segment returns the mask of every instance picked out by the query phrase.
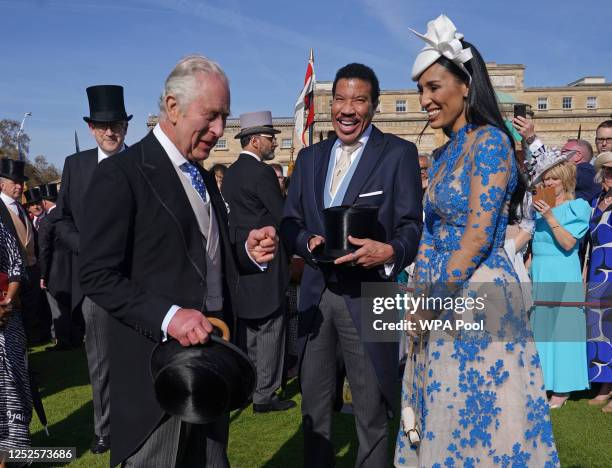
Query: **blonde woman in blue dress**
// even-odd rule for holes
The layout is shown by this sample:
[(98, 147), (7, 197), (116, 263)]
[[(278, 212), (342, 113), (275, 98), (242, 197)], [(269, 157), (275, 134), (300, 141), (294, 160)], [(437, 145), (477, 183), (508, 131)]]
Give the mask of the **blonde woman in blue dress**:
[(487, 304), (484, 318), (474, 312), (473, 319), (486, 318), (488, 333), (462, 333), (430, 332), (423, 352), (414, 353), (407, 363), (403, 381), (402, 411), (415, 411), (420, 442), (410, 438), (404, 419), (396, 444), (395, 465), (403, 467), (553, 467), (559, 465), (536, 348), (531, 336), (517, 276), (503, 248), (508, 216), (522, 198), (512, 138), (504, 124), (483, 59), (474, 46), (466, 42), (447, 17), (441, 16), (428, 24), (427, 35), (419, 35), (427, 44), (416, 59), (411, 76), (418, 84), (421, 104), (428, 114), (430, 127), (444, 130), (450, 141), (436, 151), (425, 203), (425, 227), (416, 262), (416, 284), (427, 288), (429, 296), (454, 296), (459, 290), (478, 294), (482, 285), (499, 292), (504, 303)]

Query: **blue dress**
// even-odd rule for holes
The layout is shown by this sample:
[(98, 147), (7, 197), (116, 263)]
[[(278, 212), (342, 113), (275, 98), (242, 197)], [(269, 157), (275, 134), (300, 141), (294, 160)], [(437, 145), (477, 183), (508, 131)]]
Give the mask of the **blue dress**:
[[(535, 300), (546, 301), (583, 302), (585, 297), (578, 252), (581, 240), (587, 231), (591, 210), (589, 204), (580, 198), (564, 203), (552, 209), (556, 219), (577, 241), (571, 251), (564, 251), (554, 239), (551, 229), (545, 219), (538, 213), (536, 218), (532, 249), (533, 254), (531, 272)], [(578, 307), (540, 306), (535, 307), (531, 317), (532, 326), (543, 371), (545, 384), (547, 390), (563, 393), (589, 388), (587, 373), (586, 342), (586, 324), (584, 310)]]
[(461, 286), (469, 296), (483, 288), (496, 292), (504, 300), (489, 304), (483, 313), (476, 313), (472, 318), (488, 320), (485, 333), (456, 332), (451, 336), (445, 331), (430, 332), (424, 352), (415, 353), (407, 363), (402, 386), (402, 407), (415, 407), (422, 439), (418, 447), (412, 445), (403, 430), (398, 433), (394, 465), (404, 467), (559, 467), (537, 351), (533, 342), (517, 276), (503, 248), (511, 195), (517, 184), (517, 170), (511, 146), (506, 135), (498, 129), (490, 126), (475, 127), (469, 124), (451, 136), (449, 142), (436, 153), (425, 203), (425, 228), (416, 263), (416, 286), (429, 284), (428, 295), (440, 294), (440, 285), (446, 282)]
[[(587, 302), (612, 302), (612, 278), (610, 274), (612, 270), (612, 222), (610, 218), (612, 207), (610, 207), (603, 212), (597, 207), (599, 199), (595, 199), (592, 204), (593, 212), (590, 222), (591, 252), (590, 257), (587, 296)], [(588, 374), (590, 382), (608, 383), (612, 381), (612, 307), (592, 307), (587, 309), (587, 344)]]

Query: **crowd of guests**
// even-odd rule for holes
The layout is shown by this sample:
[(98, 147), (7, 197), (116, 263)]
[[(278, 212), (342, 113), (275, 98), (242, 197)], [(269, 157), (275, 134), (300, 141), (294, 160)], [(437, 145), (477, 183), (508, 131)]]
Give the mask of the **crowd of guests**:
[[(157, 401), (149, 360), (157, 344), (176, 339), (185, 348), (207, 342), (213, 330), (209, 317), (222, 320), (255, 367), (256, 379), (251, 401), (255, 413), (291, 410), (297, 404), (278, 393), (291, 371), (299, 374), (305, 467), (335, 466), (331, 416), (345, 375), (350, 386), (358, 442), (356, 467), (388, 466), (388, 420), (402, 408), (394, 460), (395, 466), (555, 466), (559, 465), (548, 409), (563, 407), (572, 392), (593, 388), (597, 394), (588, 402), (612, 413), (612, 361), (608, 266), (612, 203), (612, 120), (601, 122), (596, 131), (597, 156), (589, 142), (572, 138), (559, 150), (538, 139), (531, 118), (503, 119), (483, 58), (445, 16), (438, 17), (420, 37), (427, 43), (411, 69), (431, 128), (443, 130), (448, 141), (430, 156), (419, 156), (415, 145), (371, 125), (380, 96), (378, 78), (368, 66), (352, 63), (338, 70), (332, 88), (331, 116), (334, 134), (300, 152), (290, 178), (273, 162), (277, 133), (268, 110), (240, 115), (240, 154), (229, 168), (217, 163), (208, 172), (201, 166), (222, 134), (229, 111), (229, 84), (221, 67), (203, 56), (189, 56), (180, 61), (166, 79), (160, 102), (160, 122), (144, 139), (128, 147), (125, 143), (129, 120), (120, 85), (93, 86), (87, 89), (90, 115), (84, 118), (98, 147), (66, 157), (60, 189), (53, 183), (25, 190), (24, 162), (5, 159), (0, 162), (0, 287), (0, 449), (28, 447), (32, 411), (32, 382), (26, 347), (52, 337), (57, 351), (85, 345), (94, 403), (92, 453), (111, 451), (112, 466), (228, 466), (229, 413), (207, 424), (193, 424), (165, 412)], [(423, 293), (448, 297), (487, 283), (504, 290), (510, 307), (490, 311), (514, 326), (525, 325), (533, 339), (510, 335), (494, 341), (468, 334), (446, 339), (438, 332), (412, 332), (401, 340), (402, 354), (395, 343), (366, 341), (362, 336), (361, 284), (401, 279), (423, 287)], [(377, 206), (378, 239), (348, 237), (353, 251), (330, 258), (326, 250), (324, 210), (346, 206)], [(298, 319), (287, 304), (299, 281)], [(405, 356), (401, 397), (396, 386), (401, 355)], [(411, 322), (427, 316), (428, 310), (405, 316)], [(523, 140), (518, 150), (511, 126)]]

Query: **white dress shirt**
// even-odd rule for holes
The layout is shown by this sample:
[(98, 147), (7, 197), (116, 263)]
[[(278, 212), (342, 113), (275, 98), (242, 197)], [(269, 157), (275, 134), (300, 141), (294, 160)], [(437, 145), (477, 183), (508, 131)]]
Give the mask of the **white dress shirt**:
[[(103, 160), (109, 157), (110, 155), (105, 152), (98, 145), (98, 163), (99, 163)], [(127, 146), (123, 145), (121, 149), (117, 153), (125, 150)]]

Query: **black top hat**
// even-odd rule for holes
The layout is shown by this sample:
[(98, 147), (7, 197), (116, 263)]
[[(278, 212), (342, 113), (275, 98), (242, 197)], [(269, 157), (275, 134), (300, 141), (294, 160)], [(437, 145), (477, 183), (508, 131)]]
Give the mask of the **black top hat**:
[(0, 177), (8, 178), (16, 182), (23, 182), (28, 180), (24, 173), (25, 167), (25, 162), (23, 161), (10, 159), (8, 158), (3, 158), (0, 162)]
[(248, 358), (239, 348), (217, 336), (211, 335), (209, 340), (203, 345), (184, 347), (176, 340), (170, 340), (160, 344), (154, 349), (151, 360), (151, 371), (154, 382), (154, 388), (157, 400), (164, 411), (186, 422), (196, 424), (206, 424), (216, 420), (226, 412), (245, 406), (254, 391), (256, 376), (254, 366)]
[(331, 207), (324, 210), (325, 241), (323, 251), (317, 251), (313, 252), (316, 261), (322, 263), (332, 263), (335, 259), (353, 252), (359, 248), (348, 242), (348, 235), (358, 238), (368, 238), (378, 240), (377, 228), (378, 224), (377, 218), (378, 212), (378, 207), (371, 205), (358, 205), (356, 206), (341, 206)]
[(40, 186), (36, 186), (38, 187), (32, 187), (31, 189), (27, 190), (24, 192), (25, 202), (26, 206), (28, 204), (39, 203), (42, 201), (41, 190)]
[(128, 121), (132, 118), (132, 114), (128, 116), (125, 110), (123, 90), (123, 86), (113, 85), (98, 85), (89, 87), (86, 89), (88, 97), (90, 112), (90, 117), (82, 117), (87, 123), (94, 122), (103, 122)]
[(40, 191), (42, 199), (52, 201), (56, 201), (58, 197), (58, 192), (57, 183), (51, 183), (40, 186)]

